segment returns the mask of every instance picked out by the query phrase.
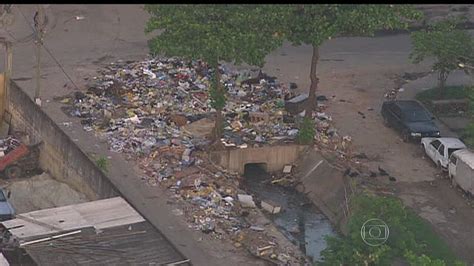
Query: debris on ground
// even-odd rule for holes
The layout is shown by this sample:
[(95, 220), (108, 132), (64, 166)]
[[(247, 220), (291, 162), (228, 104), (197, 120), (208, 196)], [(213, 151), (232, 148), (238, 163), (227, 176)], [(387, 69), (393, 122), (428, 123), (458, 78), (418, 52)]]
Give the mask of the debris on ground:
[[(214, 70), (199, 61), (185, 61), (175, 58), (152, 58), (141, 61), (119, 61), (108, 65), (99, 71), (99, 75), (89, 80), (87, 91), (74, 93), (67, 97), (55, 98), (65, 105), (61, 109), (70, 116), (80, 118), (83, 129), (92, 132), (108, 141), (110, 149), (115, 152), (123, 153), (129, 158), (136, 161), (143, 172), (143, 179), (151, 186), (162, 186), (170, 190), (177, 201), (183, 203), (182, 207), (173, 211), (173, 215), (184, 216), (193, 228), (218, 239), (231, 239), (237, 248), (243, 245), (256, 255), (276, 262), (291, 261), (291, 252), (280, 250), (278, 243), (272, 243), (272, 236), (258, 226), (252, 226), (245, 219), (247, 213), (258, 207), (252, 196), (240, 190), (238, 174), (227, 171), (213, 164), (206, 155), (211, 143), (209, 139), (214, 125), (215, 110), (211, 108), (208, 90)], [(246, 71), (235, 71), (223, 65), (219, 69), (228, 99), (223, 111), (224, 129), (221, 141), (225, 148), (244, 148), (295, 142), (298, 132), (298, 125), (304, 113), (304, 100), (308, 95), (295, 95), (296, 84), (283, 85), (274, 78), (260, 72), (256, 75)], [(332, 117), (325, 112), (326, 105), (318, 102), (336, 101), (334, 97), (330, 99), (320, 94), (315, 112), (311, 115), (315, 125), (315, 148), (335, 153), (340, 160), (352, 160), (350, 136), (343, 135), (333, 126)], [(288, 165), (270, 181), (273, 185), (294, 186), (296, 181), (292, 174), (294, 166)], [(275, 214), (281, 211), (281, 207), (266, 201), (262, 201), (262, 209)], [(296, 114), (288, 111), (288, 103), (294, 103), (293, 108)], [(253, 241), (248, 241), (252, 237), (258, 237)], [(65, 127), (72, 126), (66, 121)]]
[(272, 214), (276, 214), (280, 213), (281, 210), (281, 206), (279, 206), (271, 201), (267, 200), (262, 200), (261, 203), (261, 207), (266, 211)]
[(4, 139), (0, 139), (0, 157), (2, 157), (9, 153), (20, 146), (21, 144), (20, 140), (19, 140), (12, 136), (8, 136), (8, 137)]

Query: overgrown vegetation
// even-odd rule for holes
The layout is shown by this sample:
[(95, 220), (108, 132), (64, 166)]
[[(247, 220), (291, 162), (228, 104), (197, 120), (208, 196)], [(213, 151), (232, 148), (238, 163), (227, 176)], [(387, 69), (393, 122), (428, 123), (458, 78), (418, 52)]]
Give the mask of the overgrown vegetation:
[[(325, 260), (323, 265), (389, 265), (396, 259), (403, 259), (411, 265), (465, 265), (455, 259), (453, 252), (448, 246), (432, 229), (430, 225), (419, 217), (411, 210), (405, 207), (400, 200), (392, 197), (383, 197), (363, 195), (356, 195), (351, 202), (351, 216), (348, 223), (349, 235), (343, 238), (331, 237), (327, 237), (328, 247), (321, 253)], [(370, 246), (365, 243), (361, 236), (361, 227), (367, 220), (377, 218), (383, 221), (388, 225), (390, 232), (387, 242), (379, 246)]]
[(285, 22), (279, 17), (284, 7), (277, 5), (210, 5), (146, 5), (145, 9), (149, 12), (150, 18), (147, 23), (145, 32), (150, 33), (156, 31), (162, 31), (159, 35), (154, 36), (149, 42), (150, 51), (154, 54), (164, 55), (169, 57), (176, 56), (191, 60), (203, 60), (213, 71), (213, 80), (210, 85), (210, 91), (211, 105), (216, 111), (215, 125), (212, 136), (214, 141), (219, 142), (222, 132), (224, 119), (222, 113), (226, 103), (226, 90), (221, 81), (221, 74), (219, 70), (219, 64), (223, 61), (238, 65), (242, 63), (263, 67), (266, 55), (282, 45), (283, 39), (282, 34)]
[(317, 75), (317, 68), (320, 56), (319, 47), (327, 41), (337, 37), (346, 36), (372, 36), (376, 31), (386, 29), (406, 29), (410, 21), (420, 19), (423, 14), (409, 5), (369, 4), (321, 4), (319, 5), (310, 4), (306, 5), (290, 5), (285, 9), (280, 10), (282, 12), (280, 16), (287, 26), (286, 33), (286, 39), (294, 45), (312, 45), (312, 51), (310, 73), (310, 82), (309, 94), (306, 109), (306, 116), (311, 117), (312, 111), (315, 107), (316, 97), (316, 92), (318, 87), (319, 79)]
[(310, 144), (313, 142), (315, 134), (314, 121), (310, 118), (306, 117), (305, 116), (300, 124), (300, 125), (297, 138), (298, 143), (306, 145)]
[(413, 50), (409, 58), (416, 64), (423, 61), (427, 58), (435, 58), (432, 68), (438, 73), (438, 92), (441, 98), (445, 93), (445, 83), (450, 73), (455, 70), (461, 68), (460, 63), (472, 62), (474, 49), (474, 43), (473, 39), (467, 30), (457, 28), (457, 25), (461, 22), (461, 18), (449, 18), (430, 26), (428, 29), (414, 32), (411, 35), (413, 46)]
[[(463, 86), (446, 86), (444, 92), (443, 99), (465, 99), (467, 98), (469, 94), (470, 88)], [(425, 90), (421, 92), (416, 95), (416, 99), (420, 101), (425, 103), (429, 103), (432, 100), (436, 100), (440, 99), (440, 96), (438, 92), (438, 88), (434, 88), (426, 90)]]
[(102, 171), (106, 173), (108, 172), (108, 161), (105, 157), (101, 157), (97, 159), (96, 162), (97, 167)]

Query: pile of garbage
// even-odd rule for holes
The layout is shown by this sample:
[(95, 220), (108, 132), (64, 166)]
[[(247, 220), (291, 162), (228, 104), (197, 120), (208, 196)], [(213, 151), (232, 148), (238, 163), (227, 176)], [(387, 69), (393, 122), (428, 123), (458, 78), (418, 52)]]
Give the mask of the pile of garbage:
[[(63, 99), (62, 103), (71, 103), (72, 106), (62, 108), (70, 115), (81, 118), (85, 130), (103, 132), (108, 135), (112, 149), (118, 152), (133, 152), (146, 150), (178, 136), (181, 127), (204, 118), (211, 118), (213, 111), (208, 94), (211, 77), (214, 70), (206, 67), (204, 63), (197, 61), (188, 62), (172, 58), (161, 58), (134, 62), (120, 62), (111, 64), (99, 72), (99, 77), (94, 77), (86, 93), (76, 92), (74, 97)], [(225, 128), (222, 141), (225, 146), (238, 146), (245, 149), (246, 145), (256, 145), (269, 144), (284, 140), (292, 140), (296, 137), (297, 129), (293, 123), (284, 123), (284, 97), (288, 92), (287, 87), (276, 82), (276, 78), (260, 73), (252, 79), (250, 72), (236, 72), (222, 66), (220, 69), (223, 83), (228, 93), (228, 102), (224, 109), (225, 121)], [(150, 138), (157, 134), (156, 141)]]
[[(76, 92), (70, 96), (57, 99), (66, 105), (61, 108), (69, 115), (80, 118), (84, 129), (106, 138), (112, 151), (124, 153), (136, 160), (144, 174), (143, 179), (152, 186), (159, 185), (166, 187), (173, 192), (178, 201), (184, 202), (184, 209), (176, 212), (183, 212), (194, 229), (221, 239), (231, 238), (237, 247), (247, 240), (250, 246), (258, 242), (248, 240), (250, 236), (255, 236), (255, 230), (245, 219), (245, 211), (239, 197), (239, 179), (237, 174), (228, 172), (209, 161), (206, 155), (206, 151), (210, 143), (206, 133), (201, 134), (195, 129), (201, 126), (207, 127), (208, 134), (214, 125), (208, 92), (213, 71), (200, 61), (187, 62), (174, 58), (156, 58), (137, 62), (119, 62), (111, 64), (99, 71), (99, 75), (91, 80), (87, 92)], [(298, 132), (295, 121), (286, 114), (283, 99), (289, 95), (289, 90), (283, 85), (276, 82), (276, 78), (268, 76), (260, 72), (253, 78), (251, 72), (238, 72), (220, 66), (222, 81), (228, 92), (228, 101), (223, 111), (225, 123), (223, 136), (221, 140), (224, 146), (242, 148), (294, 141)], [(277, 243), (273, 243), (271, 236), (267, 236), (265, 232), (257, 231), (261, 244), (255, 248), (257, 255), (276, 261), (289, 260), (288, 252), (280, 251)]]
[(20, 140), (17, 139), (12, 136), (8, 136), (8, 137), (4, 139), (0, 139), (0, 157), (2, 157), (9, 153), (21, 145), (21, 144)]

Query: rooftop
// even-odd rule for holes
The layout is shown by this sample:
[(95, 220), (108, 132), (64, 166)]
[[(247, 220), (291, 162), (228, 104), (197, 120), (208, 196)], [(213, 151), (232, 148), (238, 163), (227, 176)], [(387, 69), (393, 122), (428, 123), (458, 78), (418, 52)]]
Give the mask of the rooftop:
[(184, 265), (187, 261), (173, 248), (168, 243), (160, 233), (149, 222), (142, 222), (129, 225), (123, 225), (100, 230), (98, 234), (93, 227), (83, 228), (80, 233), (70, 235), (48, 241), (31, 244), (23, 247), (25, 250), (38, 265), (138, 265), (148, 265), (152, 264), (161, 265), (171, 264), (178, 265)]
[(454, 154), (461, 160), (465, 162), (467, 164), (473, 169), (474, 169), (474, 152), (471, 151), (467, 149), (463, 149), (465, 150), (460, 150), (453, 153)]
[(445, 137), (441, 137), (443, 138), (437, 138), (443, 145), (449, 148), (464, 148), (466, 147), (464, 143), (460, 140), (457, 138)]
[[(35, 211), (17, 215), (16, 219), (5, 221), (1, 223), (11, 235), (6, 245), (14, 250), (20, 249), (26, 252), (25, 259), (32, 260), (39, 265), (80, 265), (153, 264), (163, 265), (164, 264), (185, 265), (188, 261), (164, 236), (138, 213), (121, 197), (117, 197), (96, 201)], [(14, 251), (9, 257), (16, 260)], [(23, 257), (18, 260), (23, 261)]]

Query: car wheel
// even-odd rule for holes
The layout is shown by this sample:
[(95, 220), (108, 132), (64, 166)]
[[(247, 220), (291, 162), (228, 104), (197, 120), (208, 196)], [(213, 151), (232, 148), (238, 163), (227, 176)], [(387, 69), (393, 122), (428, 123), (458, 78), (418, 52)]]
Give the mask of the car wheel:
[(439, 160), (436, 164), (438, 169), (441, 170), (443, 170), (442, 166), (440, 161)]
[(17, 178), (22, 176), (22, 172), (23, 172), (21, 168), (17, 165), (11, 165), (6, 168), (4, 172), (4, 176), (8, 179)]

